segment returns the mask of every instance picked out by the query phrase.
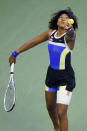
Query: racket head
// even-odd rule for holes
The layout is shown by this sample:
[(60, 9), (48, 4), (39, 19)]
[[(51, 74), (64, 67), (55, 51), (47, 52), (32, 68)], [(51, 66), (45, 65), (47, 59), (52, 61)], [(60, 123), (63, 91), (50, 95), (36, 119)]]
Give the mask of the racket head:
[(4, 109), (7, 113), (8, 112), (12, 111), (15, 106), (16, 98), (16, 89), (13, 78), (14, 70), (14, 62), (11, 66), (10, 73), (10, 79), (9, 80), (8, 87), (5, 92), (4, 99)]
[(11, 80), (9, 84), (8, 83), (8, 88), (6, 90), (4, 98), (4, 107), (5, 111), (9, 112), (12, 111), (15, 105), (16, 97), (15, 98), (16, 94), (16, 89), (14, 84)]

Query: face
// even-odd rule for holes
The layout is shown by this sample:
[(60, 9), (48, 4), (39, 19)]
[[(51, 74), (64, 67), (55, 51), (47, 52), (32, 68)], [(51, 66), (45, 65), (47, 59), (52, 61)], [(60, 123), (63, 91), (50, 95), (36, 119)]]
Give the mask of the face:
[(67, 27), (68, 21), (70, 19), (68, 15), (66, 14), (61, 14), (59, 18), (58, 19), (57, 24), (59, 28), (63, 28), (63, 30), (66, 25)]

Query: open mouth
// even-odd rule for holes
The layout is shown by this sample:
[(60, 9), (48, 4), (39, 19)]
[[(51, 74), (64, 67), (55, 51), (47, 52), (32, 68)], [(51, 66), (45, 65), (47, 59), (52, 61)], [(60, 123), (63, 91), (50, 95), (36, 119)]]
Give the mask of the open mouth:
[(61, 24), (65, 25), (65, 22), (62, 21)]

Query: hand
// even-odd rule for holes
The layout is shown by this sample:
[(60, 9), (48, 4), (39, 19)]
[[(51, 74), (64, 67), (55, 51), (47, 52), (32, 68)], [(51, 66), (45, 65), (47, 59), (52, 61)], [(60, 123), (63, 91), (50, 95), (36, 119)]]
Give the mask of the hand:
[(72, 28), (74, 27), (70, 24), (68, 22), (67, 25), (66, 24), (64, 28), (66, 31)]
[(16, 58), (15, 57), (11, 55), (9, 58), (9, 61), (10, 67), (12, 63), (16, 63)]

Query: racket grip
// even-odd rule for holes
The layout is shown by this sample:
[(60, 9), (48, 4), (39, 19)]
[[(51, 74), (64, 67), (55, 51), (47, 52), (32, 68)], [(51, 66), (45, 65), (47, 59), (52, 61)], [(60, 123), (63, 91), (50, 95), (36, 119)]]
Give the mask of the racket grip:
[(11, 64), (10, 73), (14, 73), (14, 63)]

